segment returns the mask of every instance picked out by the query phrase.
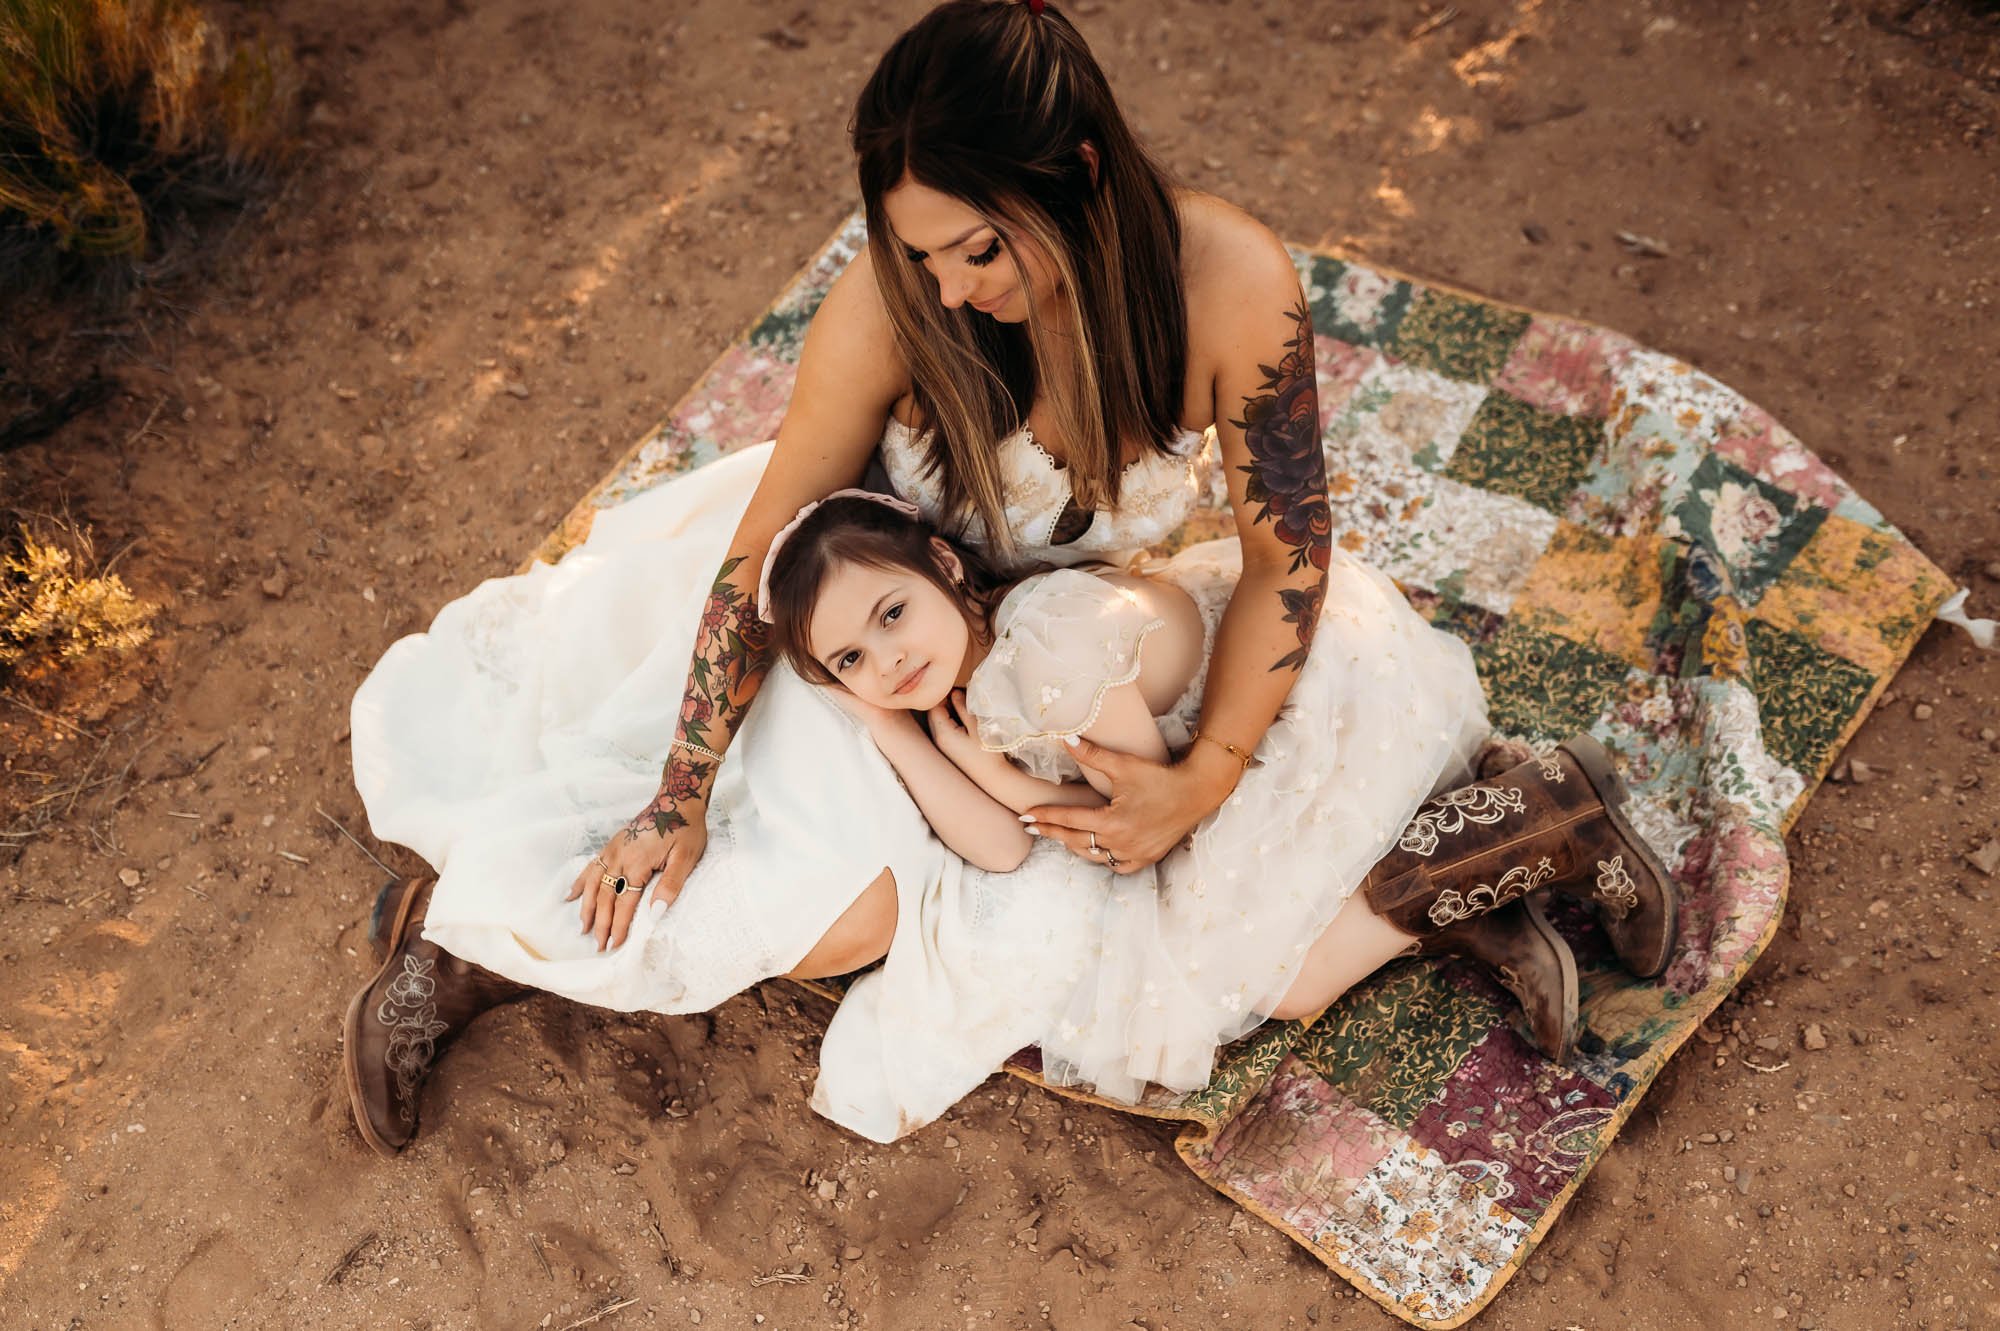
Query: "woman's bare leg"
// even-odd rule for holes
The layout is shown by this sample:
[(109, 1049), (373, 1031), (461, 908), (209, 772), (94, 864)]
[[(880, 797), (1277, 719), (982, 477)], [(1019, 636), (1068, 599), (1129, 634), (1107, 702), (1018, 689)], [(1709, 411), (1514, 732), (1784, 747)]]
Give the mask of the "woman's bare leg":
[(1361, 891), (1356, 891), (1309, 949), (1296, 980), (1280, 1002), (1267, 1015), (1286, 1021), (1316, 1014), (1358, 982), (1403, 953), (1417, 940), (1388, 922), (1371, 908)]
[(788, 976), (795, 979), (815, 979), (844, 975), (885, 957), (894, 934), (898, 912), (896, 885), (892, 874), (886, 867), (850, 906)]

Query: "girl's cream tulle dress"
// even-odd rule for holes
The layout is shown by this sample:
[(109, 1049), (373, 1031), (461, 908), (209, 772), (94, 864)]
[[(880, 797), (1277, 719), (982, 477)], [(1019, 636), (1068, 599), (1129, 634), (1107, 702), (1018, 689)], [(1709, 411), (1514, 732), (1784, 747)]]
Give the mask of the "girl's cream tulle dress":
[[(698, 1011), (794, 966), (884, 867), (896, 880), (900, 915), (887, 961), (852, 986), (823, 1042), (813, 1108), (864, 1136), (887, 1141), (934, 1119), (1020, 1047), (1040, 1041), (1051, 1073), (1132, 1100), (1150, 1079), (1184, 1091), (1205, 1082), (1217, 1044), (1247, 1031), (1288, 984), (1288, 970), (1435, 785), (1454, 777), (1486, 731), (1481, 692), (1466, 647), (1424, 623), (1380, 573), (1336, 554), (1318, 637), (1287, 705), (1232, 799), (1151, 874), (1116, 876), (1045, 841), (1012, 874), (983, 873), (943, 848), (857, 722), (784, 667), (773, 670), (730, 748), (710, 804), (708, 851), (664, 916), (642, 908), (622, 949), (598, 954), (564, 895), (585, 861), (653, 795), (677, 719), (697, 616), (770, 451), (768, 444), (733, 455), (597, 514), (589, 540), (557, 564), (485, 583), (441, 612), (429, 631), (394, 643), (356, 694), (351, 724), (356, 780), (376, 836), (412, 847), (439, 873), (424, 933), (450, 952), (524, 983), (616, 1010)], [(1003, 642), (974, 678), (982, 739), (1042, 776), (1076, 776), (1058, 733), (1085, 725), (1097, 688), (1135, 666), (1145, 623), (1112, 585), (1078, 571), (1024, 581), (1002, 607)], [(1119, 512), (1099, 514), (1079, 541), (1050, 544), (1069, 494), (1063, 473), (1025, 431), (1001, 442), (1008, 518), (1023, 566), (1122, 561), (1180, 526), (1208, 483), (1209, 443), (1194, 434), (1127, 470)], [(1211, 542), (1152, 569), (1193, 594), (1211, 637), (1238, 570), (1234, 542)], [(912, 432), (891, 423), (881, 453), (894, 488), (936, 518), (939, 497)], [(1182, 748), (1199, 705), (1199, 682), (1160, 723), (1171, 748)]]

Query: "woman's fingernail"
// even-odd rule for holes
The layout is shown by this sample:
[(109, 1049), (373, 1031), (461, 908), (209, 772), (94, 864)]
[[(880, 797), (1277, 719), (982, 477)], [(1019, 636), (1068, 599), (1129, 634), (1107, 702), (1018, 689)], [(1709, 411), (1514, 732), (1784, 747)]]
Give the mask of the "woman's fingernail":
[(1074, 748), (1079, 742), (1079, 737), (1072, 734), (1064, 734), (1061, 737), (1063, 743)]
[(1033, 824), (1039, 821), (1036, 816), (1028, 813), (1018, 815), (1020, 821), (1025, 824)]
[(1037, 826), (1030, 824), (1024, 829), (1030, 836), (1040, 838), (1042, 834)]
[(655, 917), (661, 917), (665, 915), (671, 903), (664, 898), (655, 898), (651, 904), (650, 909)]

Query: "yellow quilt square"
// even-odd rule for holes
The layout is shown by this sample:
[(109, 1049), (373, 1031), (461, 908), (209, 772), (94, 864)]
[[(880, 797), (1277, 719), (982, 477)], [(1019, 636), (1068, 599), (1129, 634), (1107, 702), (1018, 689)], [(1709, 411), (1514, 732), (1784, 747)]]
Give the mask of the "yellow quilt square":
[(1653, 533), (1613, 538), (1563, 520), (1513, 601), (1510, 622), (1594, 647), (1604, 654), (1650, 670), (1656, 662), (1645, 638), (1659, 613), (1663, 596), (1662, 539)]
[(1952, 581), (1899, 534), (1882, 532), (1837, 515), (1829, 515), (1776, 582), (1767, 587), (1755, 610), (1755, 618), (1793, 632), (1821, 649), (1879, 675), (1892, 670), (1953, 588)]

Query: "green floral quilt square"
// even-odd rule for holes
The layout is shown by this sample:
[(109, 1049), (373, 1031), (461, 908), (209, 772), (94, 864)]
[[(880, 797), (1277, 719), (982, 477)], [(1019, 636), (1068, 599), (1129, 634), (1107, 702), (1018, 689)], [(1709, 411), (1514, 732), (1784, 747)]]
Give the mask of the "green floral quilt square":
[(1452, 983), (1442, 967), (1427, 962), (1389, 966), (1347, 992), (1319, 1021), (1303, 1032), (1291, 1052), (1293, 1057), (1341, 1093), (1405, 1131), (1434, 1099), (1470, 1053), (1504, 1017), (1497, 1005)]
[(1457, 380), (1489, 386), (1496, 379), (1531, 322), (1532, 315), (1509, 307), (1426, 289), (1412, 304), (1383, 350), (1392, 356)]
[(1317, 334), (1355, 345), (1380, 349), (1387, 346), (1395, 337), (1420, 288), (1405, 280), (1390, 277), (1360, 265), (1318, 254), (1312, 258), (1304, 280)]
[(1714, 454), (1705, 458), (1689, 479), (1687, 493), (1662, 527), (1663, 534), (1685, 537), (1710, 549), (1728, 571), (1732, 592), (1744, 606), (1755, 606), (1766, 588), (1780, 577), (1825, 521), (1827, 511), (1754, 476)]
[(1817, 773), (1876, 683), (1877, 676), (1860, 666), (1821, 649), (1799, 635), (1754, 618), (1748, 624), (1748, 652), (1751, 664), (1751, 687), (1758, 699), (1765, 747), (1770, 754), (1801, 773)]
[(1593, 723), (1613, 699), (1621, 696), (1630, 666), (1623, 660), (1575, 641), (1509, 621), (1491, 641), (1474, 648), (1475, 661), (1488, 695), (1491, 720), (1501, 733), (1558, 741)]
[(1591, 460), (1603, 437), (1603, 423), (1592, 418), (1564, 416), (1544, 411), (1509, 395), (1495, 391), (1485, 398), (1461, 438), (1443, 474), (1468, 485), (1515, 496), (1559, 515), (1588, 472)]

